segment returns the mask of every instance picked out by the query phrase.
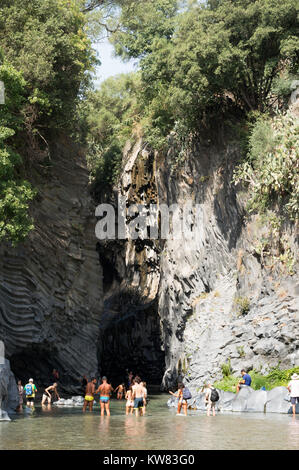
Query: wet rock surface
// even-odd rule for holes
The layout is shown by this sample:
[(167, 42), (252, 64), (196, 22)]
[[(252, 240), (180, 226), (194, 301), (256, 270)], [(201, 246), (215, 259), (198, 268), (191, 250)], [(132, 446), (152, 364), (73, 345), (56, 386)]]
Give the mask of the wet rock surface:
[(73, 396), (73, 397), (65, 399), (63, 398), (59, 398), (61, 399), (54, 402), (53, 401), (53, 405), (58, 406), (69, 406), (71, 407), (76, 406), (80, 407), (83, 406), (84, 400), (85, 399), (81, 396)]

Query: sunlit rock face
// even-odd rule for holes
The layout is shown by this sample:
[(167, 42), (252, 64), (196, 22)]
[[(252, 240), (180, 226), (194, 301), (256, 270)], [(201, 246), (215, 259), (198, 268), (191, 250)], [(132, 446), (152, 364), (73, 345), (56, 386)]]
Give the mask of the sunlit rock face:
[[(171, 141), (167, 155), (158, 155), (148, 151), (140, 141), (125, 154), (126, 163), (117, 195), (124, 194), (129, 203), (139, 203), (148, 208), (150, 203), (161, 205), (183, 204), (188, 201), (197, 206), (197, 223), (193, 230), (192, 237), (175, 240), (132, 240), (109, 244), (117, 273), (106, 297), (108, 305), (117, 289), (132, 289), (142, 300), (141, 304), (145, 305), (155, 299), (157, 317), (160, 323), (161, 347), (165, 354), (165, 369), (162, 383), (165, 388), (172, 385), (181, 377), (192, 386), (222, 377), (221, 365), (230, 359), (232, 370), (239, 373), (241, 368), (256, 368), (266, 372), (268, 368), (280, 363), (281, 367), (291, 367), (299, 363), (298, 298), (298, 286), (295, 279), (299, 261), (294, 258), (291, 271), (284, 263), (259, 251), (259, 242), (267, 231), (260, 216), (245, 217), (246, 191), (232, 183), (233, 170), (240, 157), (239, 149), (232, 139), (217, 139), (212, 143), (204, 140), (196, 145), (186, 156), (184, 162), (175, 171), (176, 151)], [(295, 225), (289, 224), (284, 227), (284, 233), (293, 254), (299, 251)]]
[(10, 358), (12, 370), (17, 377), (27, 382), (30, 377), (37, 378), (40, 384), (48, 384), (53, 380), (51, 373), (53, 368), (59, 369), (62, 386), (70, 391), (77, 388), (80, 379), (83, 374), (95, 374), (98, 368), (97, 351), (102, 305), (102, 274), (96, 249), (94, 206), (90, 198), (88, 185), (89, 181), (84, 154), (67, 138), (59, 137), (51, 148), (51, 159), (48, 165), (35, 165), (32, 171), (32, 183), (39, 191), (32, 208), (35, 227), (26, 243), (19, 245), (16, 249), (1, 245), (0, 268), (0, 339), (4, 340), (6, 357)]

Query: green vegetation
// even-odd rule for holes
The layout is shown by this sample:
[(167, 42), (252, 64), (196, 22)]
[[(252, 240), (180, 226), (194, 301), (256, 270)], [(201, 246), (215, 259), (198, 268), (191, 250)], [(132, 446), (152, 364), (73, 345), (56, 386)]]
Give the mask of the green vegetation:
[(84, 30), (87, 20), (85, 16), (79, 9), (80, 3), (76, 0), (2, 0), (0, 8), (0, 41), (5, 57), (17, 70), (21, 71), (26, 81), (26, 98), (23, 109), (26, 124), (39, 130), (44, 127), (69, 128), (71, 123), (78, 95), (79, 89), (87, 85), (89, 77), (87, 71), (92, 70), (95, 58), (90, 42)]
[(256, 122), (252, 129), (249, 139), (249, 148), (248, 159), (237, 168), (234, 179), (236, 183), (241, 181), (249, 184), (249, 192), (250, 196), (248, 207), (250, 212), (256, 211), (260, 213), (277, 206), (292, 219), (298, 218), (299, 212), (299, 149), (298, 145), (299, 133), (299, 121), (289, 113), (276, 116), (272, 119), (263, 115)]
[(231, 375), (232, 371), (231, 366), (231, 362), (229, 358), (227, 362), (228, 363), (223, 363), (221, 366), (222, 373), (224, 377), (229, 377)]
[[(3, 75), (9, 98), (16, 104), (13, 113), (1, 115), (1, 126), (11, 131), (1, 131), (1, 158), (3, 169), (10, 162), (9, 178), (1, 169), (2, 179), (9, 179), (12, 188), (3, 199), (0, 220), (2, 224), (2, 238), (22, 239), (33, 225), (24, 219), (33, 193), (28, 182), (28, 164), (49, 157), (48, 130), (68, 132), (86, 146), (95, 196), (107, 194), (117, 180), (121, 168), (123, 147), (127, 139), (135, 140), (140, 137), (154, 149), (167, 150), (170, 144), (176, 149), (169, 162), (172, 171), (176, 171), (185, 160), (194, 143), (201, 136), (217, 131), (219, 123), (229, 124), (233, 128), (238, 123), (235, 139), (245, 142), (248, 135), (248, 154), (235, 173), (235, 182), (248, 183), (250, 192), (249, 210), (263, 212), (276, 205), (294, 220), (298, 215), (298, 151), (295, 144), (299, 126), (288, 113), (273, 117), (274, 104), (283, 109), (289, 95), (291, 82), (298, 73), (299, 60), (297, 34), (298, 2), (293, 0), (209, 0), (205, 2), (169, 0), (32, 0), (2, 0), (0, 7), (0, 39), (4, 58), (1, 63), (15, 71), (23, 81), (20, 94), (10, 86), (8, 76)], [(91, 89), (91, 74), (98, 61), (90, 44), (104, 32), (108, 33), (118, 55), (138, 60), (139, 69), (137, 73), (110, 79), (96, 92)], [(13, 211), (8, 210), (12, 197), (16, 197)], [(6, 191), (2, 181), (2, 195)]]
[(127, 140), (134, 134), (136, 139), (140, 130), (138, 123), (140, 120), (140, 106), (138, 102), (139, 82), (137, 74), (129, 74), (110, 78), (105, 81), (97, 91), (90, 91), (85, 102), (84, 101), (82, 111), (85, 115), (86, 133), (87, 131), (86, 140), (88, 149), (88, 153), (87, 157), (92, 179), (97, 190), (103, 195), (117, 180), (121, 167), (123, 149)]
[(22, 158), (16, 151), (13, 144), (13, 138), (23, 124), (20, 114), (20, 108), (23, 104), (24, 98), (25, 81), (21, 73), (16, 71), (13, 67), (2, 59), (2, 64), (0, 61), (0, 80), (4, 82), (6, 86), (6, 100), (5, 104), (0, 105), (0, 241), (10, 240), (14, 246), (17, 242), (22, 241), (33, 227), (31, 218), (28, 214), (28, 210), (29, 202), (34, 198), (34, 191), (29, 183), (21, 177), (20, 171), (22, 164)]
[(249, 312), (250, 308), (250, 300), (246, 297), (239, 296), (234, 299), (234, 302), (237, 308), (237, 315), (240, 316), (245, 315)]
[[(259, 390), (264, 386), (266, 390), (270, 390), (278, 386), (286, 386), (291, 379), (291, 375), (295, 373), (299, 373), (299, 366), (285, 370), (281, 370), (278, 366), (270, 370), (269, 374), (264, 376), (258, 372), (254, 370), (248, 372), (252, 378), (252, 389)], [(232, 375), (225, 375), (222, 380), (214, 384), (215, 387), (221, 389), (225, 391), (236, 392), (236, 386), (241, 379), (242, 378)]]
[(5, 84), (5, 104), (0, 104), (0, 240), (10, 241), (14, 245), (25, 239), (34, 225), (29, 215), (29, 204), (36, 193), (28, 181), (33, 163), (49, 156), (49, 147), (47, 141), (48, 129), (53, 128), (57, 131), (70, 129), (75, 118), (75, 111), (79, 98), (79, 91), (85, 89), (89, 82), (89, 72), (96, 61), (90, 42), (85, 32), (86, 18), (79, 8), (82, 2), (75, 0), (2, 0), (0, 7), (0, 79)]
[(203, 126), (209, 123), (215, 125), (215, 120), (230, 109), (235, 110), (239, 108), (245, 112), (257, 110), (264, 112), (268, 107), (273, 83), (282, 68), (287, 73), (296, 73), (298, 65), (298, 47), (295, 40), (297, 24), (297, 1), (288, 0), (282, 4), (277, 0), (240, 0), (236, 1), (228, 0), (209, 1), (205, 3), (189, 2), (189, 7), (178, 11), (179, 2), (172, 0), (148, 0), (145, 9), (143, 2), (133, 6), (124, 7), (121, 19), (122, 27), (111, 37), (117, 52), (123, 56), (139, 58), (142, 78), (143, 94), (146, 105), (145, 113), (148, 120), (147, 133), (157, 147), (167, 144), (166, 138), (177, 122), (194, 135)]
[(238, 346), (237, 349), (237, 353), (238, 353), (240, 358), (246, 357), (245, 356), (244, 346)]

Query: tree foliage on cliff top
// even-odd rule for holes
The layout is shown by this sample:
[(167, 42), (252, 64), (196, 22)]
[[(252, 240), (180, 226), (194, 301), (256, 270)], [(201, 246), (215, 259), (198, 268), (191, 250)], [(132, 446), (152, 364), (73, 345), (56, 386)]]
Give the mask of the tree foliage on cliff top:
[(246, 112), (250, 110), (259, 110), (263, 112), (268, 106), (270, 93), (273, 81), (279, 74), (282, 69), (297, 72), (299, 63), (298, 34), (298, 1), (288, 0), (282, 3), (277, 0), (226, 0), (212, 1), (205, 3), (191, 2), (189, 9), (178, 10), (178, 2), (170, 0), (146, 1), (146, 9), (142, 4), (124, 7), (122, 11), (122, 27), (111, 37), (117, 52), (123, 56), (139, 58), (148, 115), (151, 121), (152, 128), (158, 128), (165, 137), (177, 120), (184, 121), (191, 132), (196, 131), (206, 119), (214, 120), (230, 105), (237, 106)]
[(27, 99), (23, 111), (28, 123), (35, 120), (43, 128), (47, 127), (64, 128), (69, 127), (80, 87), (88, 83), (88, 76), (87, 71), (91, 70), (95, 62), (95, 57), (90, 41), (84, 29), (87, 21), (85, 16), (80, 10), (80, 3), (76, 0), (2, 0), (0, 7), (0, 41), (5, 57), (17, 70), (22, 72), (26, 82), (26, 89)]
[(110, 78), (103, 82), (99, 90), (89, 92), (86, 101), (82, 104), (81, 113), (85, 115), (84, 121), (86, 125), (85, 131), (86, 133), (85, 137), (88, 150), (87, 158), (92, 180), (95, 184), (98, 193), (103, 195), (116, 181), (120, 171), (121, 167), (123, 149), (127, 140), (131, 137), (133, 132), (138, 132), (138, 124), (141, 118), (141, 106), (138, 98), (140, 91), (140, 82), (138, 74), (122, 74), (118, 76)]
[(35, 193), (26, 179), (26, 169), (35, 159), (48, 153), (44, 151), (48, 129), (53, 127), (57, 130), (70, 129), (74, 120), (79, 91), (89, 84), (89, 73), (96, 61), (90, 41), (85, 31), (87, 20), (85, 16), (80, 10), (81, 3), (76, 0), (1, 0), (0, 9), (0, 41), (1, 47), (0, 78), (4, 83), (6, 91), (6, 103), (0, 107), (0, 240), (5, 239), (16, 243), (24, 239), (33, 226), (28, 214), (29, 204)]

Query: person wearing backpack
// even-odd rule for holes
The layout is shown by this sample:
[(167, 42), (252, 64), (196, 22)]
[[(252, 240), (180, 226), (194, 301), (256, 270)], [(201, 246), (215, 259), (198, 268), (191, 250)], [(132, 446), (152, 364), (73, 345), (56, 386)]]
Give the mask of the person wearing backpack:
[(184, 415), (187, 416), (187, 407), (188, 405), (187, 400), (191, 398), (191, 394), (188, 388), (184, 386), (183, 382), (178, 384), (178, 389), (177, 393), (174, 393), (170, 391), (168, 392), (179, 399), (178, 400), (177, 416), (180, 415), (181, 409), (183, 407)]
[(30, 380), (29, 378), (29, 383), (25, 385), (24, 389), (26, 397), (27, 402), (27, 406), (34, 406), (34, 403), (35, 395), (37, 391), (37, 389), (32, 378)]
[(215, 416), (216, 415), (215, 406), (217, 402), (219, 399), (219, 395), (218, 391), (214, 388), (212, 384), (208, 384), (207, 387), (207, 391), (205, 396), (205, 400), (207, 405), (207, 416), (210, 416), (211, 408), (212, 410), (213, 416)]

